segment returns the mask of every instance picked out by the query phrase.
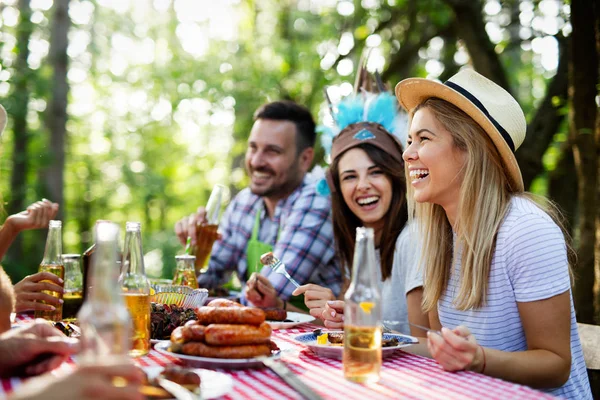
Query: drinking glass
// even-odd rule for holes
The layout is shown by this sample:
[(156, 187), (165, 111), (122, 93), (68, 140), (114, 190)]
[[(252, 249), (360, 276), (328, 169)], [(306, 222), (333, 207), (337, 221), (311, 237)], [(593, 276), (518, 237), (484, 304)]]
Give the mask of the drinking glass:
[(74, 320), (83, 302), (83, 276), (81, 266), (81, 254), (63, 254), (63, 259), (65, 272), (63, 302), (63, 319), (68, 320)]
[(196, 275), (202, 272), (206, 271), (208, 260), (214, 243), (218, 236), (218, 226), (222, 208), (228, 194), (228, 189), (224, 186), (218, 184), (214, 186), (206, 206), (206, 222), (197, 226), (196, 233), (196, 244), (192, 249), (192, 254), (196, 255), (195, 268)]

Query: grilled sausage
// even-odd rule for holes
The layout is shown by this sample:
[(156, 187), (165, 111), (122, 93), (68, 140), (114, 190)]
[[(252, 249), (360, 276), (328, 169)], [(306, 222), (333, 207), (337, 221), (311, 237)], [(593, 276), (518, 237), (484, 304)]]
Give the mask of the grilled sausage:
[(220, 299), (214, 299), (207, 304), (206, 306), (213, 307), (244, 307), (241, 304), (231, 300), (219, 298)]
[(183, 345), (181, 350), (183, 354), (194, 356), (214, 358), (240, 359), (247, 358), (251, 358), (261, 356), (266, 356), (271, 354), (271, 350), (269, 344), (240, 345), (241, 346), (211, 346), (198, 342), (191, 342)]
[(176, 328), (175, 328), (171, 334), (170, 339), (172, 343), (183, 343), (183, 335), (182, 330), (183, 332), (183, 327), (181, 326)]
[(285, 309), (275, 308), (263, 308), (264, 313), (265, 311), (266, 320), (275, 321), (284, 321), (287, 317), (287, 312)]
[(212, 324), (206, 327), (205, 334), (205, 340), (207, 344), (214, 345), (233, 345), (254, 344), (269, 343), (272, 329), (268, 323), (264, 322), (260, 326), (246, 325), (218, 324)]
[(202, 325), (196, 324), (192, 324), (181, 327), (176, 328), (171, 335), (171, 343), (185, 343), (193, 341), (203, 342), (205, 339), (205, 331), (206, 327)]
[(198, 322), (203, 325), (215, 324), (245, 324), (258, 326), (265, 321), (265, 315), (264, 311), (258, 308), (242, 307), (205, 307), (196, 308), (196, 314), (198, 318)]

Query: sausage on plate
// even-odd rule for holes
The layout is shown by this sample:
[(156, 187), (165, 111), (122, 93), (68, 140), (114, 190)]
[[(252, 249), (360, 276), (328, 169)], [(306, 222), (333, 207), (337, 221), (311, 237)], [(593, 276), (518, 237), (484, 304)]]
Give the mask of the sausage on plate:
[(244, 307), (244, 306), (237, 302), (231, 300), (220, 298), (216, 299), (214, 299), (209, 302), (206, 306), (213, 307)]
[(264, 322), (259, 326), (247, 325), (219, 324), (212, 324), (206, 327), (205, 334), (205, 340), (207, 344), (216, 345), (233, 345), (254, 344), (269, 343), (272, 329), (268, 323)]
[(258, 326), (266, 320), (264, 311), (258, 308), (242, 307), (211, 307), (205, 306), (196, 309), (196, 313), (199, 323), (203, 325), (215, 324), (245, 324)]
[(206, 327), (202, 325), (196, 324), (188, 325), (181, 327), (176, 328), (171, 335), (171, 343), (185, 343), (193, 341), (203, 342), (205, 338), (205, 331)]
[(198, 342), (191, 342), (183, 345), (181, 349), (182, 353), (187, 355), (211, 358), (241, 359), (246, 358), (251, 358), (261, 356), (267, 356), (271, 354), (271, 349), (269, 344), (258, 344), (234, 346), (211, 346)]
[(264, 311), (266, 316), (266, 320), (273, 321), (284, 321), (287, 317), (287, 312), (285, 309), (277, 308), (263, 308), (263, 312)]

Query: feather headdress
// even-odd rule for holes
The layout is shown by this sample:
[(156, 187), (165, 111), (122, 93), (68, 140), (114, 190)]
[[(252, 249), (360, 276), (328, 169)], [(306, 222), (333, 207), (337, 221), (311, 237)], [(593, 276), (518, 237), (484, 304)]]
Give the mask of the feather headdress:
[[(321, 143), (326, 153), (328, 163), (332, 162), (331, 155), (333, 142), (346, 127), (363, 122), (382, 125), (374, 129), (360, 130), (360, 127), (352, 126), (358, 132), (352, 132), (352, 139), (344, 138), (341, 145), (340, 140), (336, 141), (336, 148), (340, 151), (340, 146), (344, 148), (352, 147), (357, 140), (366, 140), (378, 137), (385, 140), (379, 143), (379, 147), (383, 149), (388, 145), (396, 146), (392, 142), (400, 143), (399, 149), (394, 152), (395, 158), (401, 158), (401, 148), (406, 144), (408, 119), (406, 114), (400, 110), (396, 97), (388, 91), (377, 71), (372, 78), (365, 67), (366, 63), (362, 63), (357, 75), (354, 87), (354, 93), (335, 105), (331, 101), (325, 88), (325, 95), (334, 124), (330, 126), (319, 126)], [(318, 192), (325, 195), (330, 193), (332, 183), (328, 183), (322, 179), (317, 185)], [(391, 134), (396, 140), (385, 139), (386, 134)]]
[(352, 124), (363, 122), (379, 123), (390, 133), (396, 136), (404, 146), (407, 136), (406, 132), (408, 121), (407, 115), (400, 110), (396, 97), (388, 91), (377, 72), (372, 79), (363, 64), (357, 75), (354, 93), (335, 105), (331, 101), (325, 88), (325, 95), (334, 124), (330, 126), (319, 126), (321, 143), (328, 157), (331, 153), (331, 148), (333, 140), (343, 129)]

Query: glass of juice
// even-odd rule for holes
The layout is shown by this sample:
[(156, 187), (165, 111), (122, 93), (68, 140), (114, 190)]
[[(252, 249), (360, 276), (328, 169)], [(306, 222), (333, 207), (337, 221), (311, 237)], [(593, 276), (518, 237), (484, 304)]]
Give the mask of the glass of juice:
[(225, 202), (228, 195), (228, 188), (218, 184), (214, 186), (206, 206), (206, 221), (196, 227), (196, 244), (193, 249), (193, 253), (196, 257), (195, 266), (196, 275), (205, 272), (214, 242), (218, 237), (218, 225), (222, 207)]
[(63, 254), (63, 259), (65, 271), (63, 302), (63, 319), (70, 321), (75, 320), (78, 312), (83, 302), (83, 276), (81, 266), (81, 256), (78, 254)]

